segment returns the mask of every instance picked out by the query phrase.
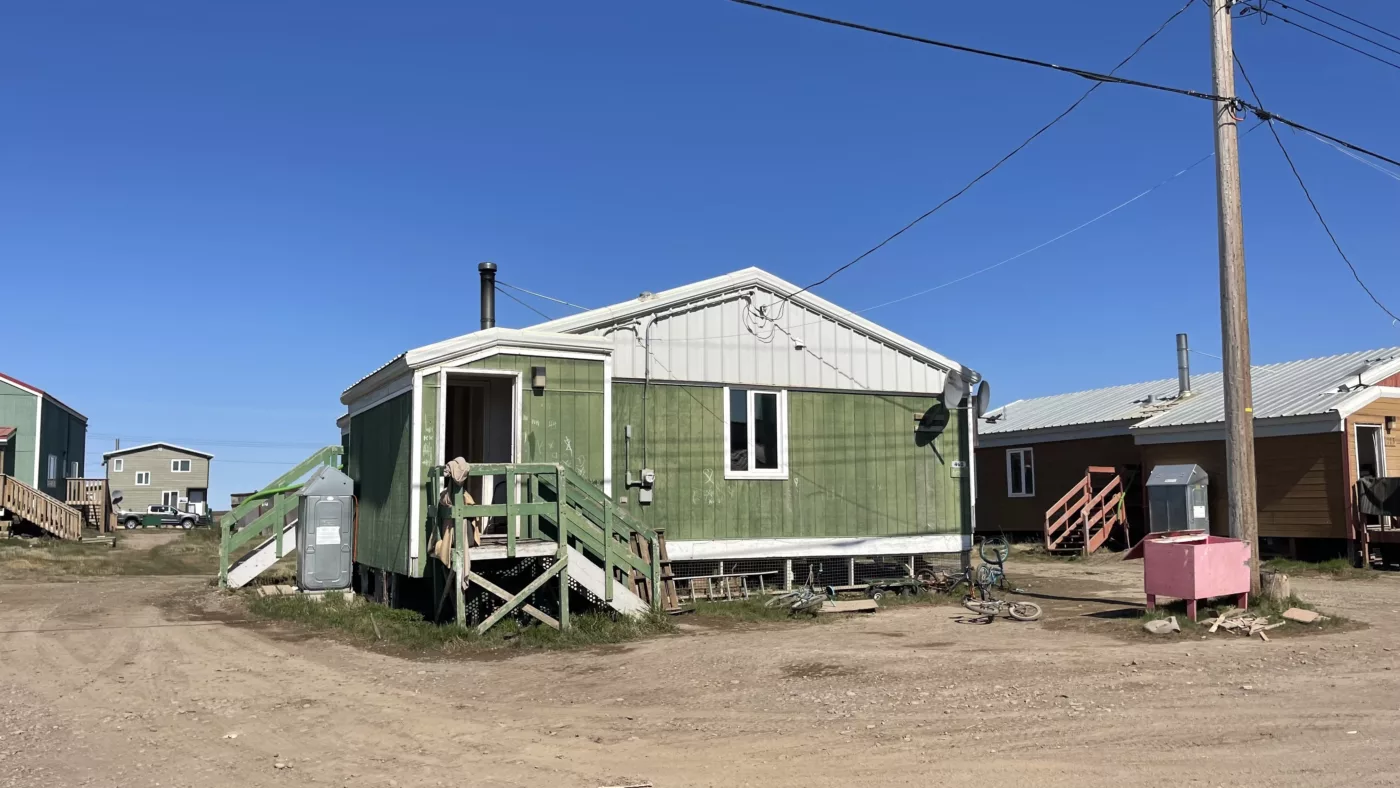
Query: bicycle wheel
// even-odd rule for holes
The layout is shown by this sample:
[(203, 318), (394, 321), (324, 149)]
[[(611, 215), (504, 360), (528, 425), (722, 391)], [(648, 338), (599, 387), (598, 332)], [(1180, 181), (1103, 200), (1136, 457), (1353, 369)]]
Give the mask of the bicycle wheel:
[(794, 603), (798, 599), (799, 595), (796, 591), (790, 591), (771, 595), (764, 602), (764, 607), (769, 608), (788, 606)]
[(1013, 602), (1009, 604), (1008, 611), (1009, 615), (1014, 619), (1020, 621), (1034, 621), (1039, 619), (1042, 614), (1042, 609), (1036, 603), (1028, 602)]
[(793, 615), (805, 613), (810, 614), (815, 614), (822, 606), (827, 599), (819, 594), (808, 598), (800, 598), (792, 604), (790, 610)]
[(1006, 540), (1001, 537), (992, 537), (983, 540), (979, 545), (978, 552), (984, 562), (998, 566), (1003, 565), (1009, 556), (1010, 548)]
[(963, 606), (970, 611), (985, 616), (994, 616), (999, 611), (1000, 603), (981, 600), (970, 596), (965, 596), (962, 602)]

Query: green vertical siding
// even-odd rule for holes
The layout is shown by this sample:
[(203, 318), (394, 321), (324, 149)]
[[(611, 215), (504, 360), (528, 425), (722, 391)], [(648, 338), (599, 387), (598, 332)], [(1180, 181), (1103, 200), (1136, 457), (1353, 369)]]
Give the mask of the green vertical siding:
[[(413, 494), (422, 495), (423, 505), (420, 505), (418, 532), (420, 542), (418, 556), (427, 556), (429, 535), (427, 524), (431, 486), (428, 483), (430, 469), (437, 464), (438, 444), (442, 437), (442, 425), (438, 425), (438, 414), (439, 398), (446, 395), (440, 389), (438, 375), (429, 375), (422, 380), (422, 390), (420, 402), (420, 429), (422, 438), (419, 444), (419, 478), (423, 483), (422, 491)], [(423, 568), (419, 566), (419, 577)]]
[[(469, 367), (521, 372), (523, 383), (520, 461), (525, 462), (564, 463), (595, 483), (602, 484), (604, 468), (604, 385), (602, 361), (535, 357), (503, 354), (470, 363)], [(542, 392), (531, 390), (531, 369), (534, 365), (546, 367), (547, 385)]]
[(356, 541), (356, 561), (375, 568), (407, 575), (410, 531), (412, 393), (405, 393), (352, 417), (346, 468), (355, 483), (359, 507), (359, 520)]
[[(969, 478), (955, 477), (952, 462), (969, 460), (957, 411), (940, 432), (916, 432), (918, 418), (940, 403), (933, 397), (794, 391), (788, 393), (789, 478), (785, 480), (725, 480), (726, 456), (722, 387), (653, 385), (650, 390), (646, 424), (649, 435), (648, 463), (657, 473), (654, 504), (628, 507), (651, 526), (666, 529), (668, 539), (683, 540), (744, 538), (886, 536), (966, 532), (969, 524)], [(631, 470), (635, 473), (643, 466), (642, 384), (615, 383), (613, 389), (614, 477), (624, 477), (624, 429), (632, 423)]]
[(16, 427), (16, 432), (6, 453), (5, 463), (14, 477), (27, 484), (35, 485), (34, 466), (36, 447), (36, 396), (0, 380), (0, 426)]
[[(70, 477), (69, 463), (78, 462), (80, 477), (84, 460), (86, 424), (66, 410), (53, 403), (49, 398), (44, 398), (42, 408), (42, 423), (40, 429), (39, 456), (40, 460), (38, 486), (40, 490), (62, 500), (66, 495), (66, 485), (64, 480)], [(49, 476), (48, 459), (50, 455), (58, 457), (57, 472), (52, 480)]]

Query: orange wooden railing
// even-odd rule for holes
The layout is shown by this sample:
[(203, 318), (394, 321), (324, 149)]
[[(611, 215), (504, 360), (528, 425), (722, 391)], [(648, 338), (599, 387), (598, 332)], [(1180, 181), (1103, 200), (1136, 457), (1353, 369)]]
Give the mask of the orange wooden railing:
[[(1045, 512), (1045, 547), (1049, 551), (1077, 550), (1087, 555), (1099, 549), (1111, 536), (1115, 528), (1126, 525), (1122, 506), (1125, 492), (1122, 479), (1115, 468), (1102, 466), (1089, 466), (1081, 480)], [(1095, 488), (1095, 477), (1109, 476), (1108, 481)]]

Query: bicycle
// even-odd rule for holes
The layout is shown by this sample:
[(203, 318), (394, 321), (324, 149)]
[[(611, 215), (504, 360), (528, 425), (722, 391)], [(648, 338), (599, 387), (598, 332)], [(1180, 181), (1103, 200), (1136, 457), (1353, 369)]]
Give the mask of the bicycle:
[(963, 606), (970, 611), (989, 619), (1004, 613), (1014, 620), (1027, 622), (1037, 620), (1041, 617), (1043, 612), (1037, 603), (1021, 601), (1011, 602), (989, 598), (977, 599), (969, 595), (963, 598)]
[(829, 598), (828, 592), (818, 589), (815, 585), (815, 577), (813, 569), (809, 567), (809, 575), (806, 584), (790, 590), (774, 594), (764, 601), (764, 607), (769, 608), (786, 607), (791, 615), (816, 612)]

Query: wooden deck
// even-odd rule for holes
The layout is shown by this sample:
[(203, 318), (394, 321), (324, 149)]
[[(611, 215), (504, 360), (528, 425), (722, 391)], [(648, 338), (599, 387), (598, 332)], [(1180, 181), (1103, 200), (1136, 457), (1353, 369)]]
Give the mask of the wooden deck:
[(102, 533), (112, 533), (116, 526), (116, 513), (111, 501), (109, 485), (105, 478), (73, 478), (67, 480), (65, 503), (81, 512), (83, 516), (84, 526)]

